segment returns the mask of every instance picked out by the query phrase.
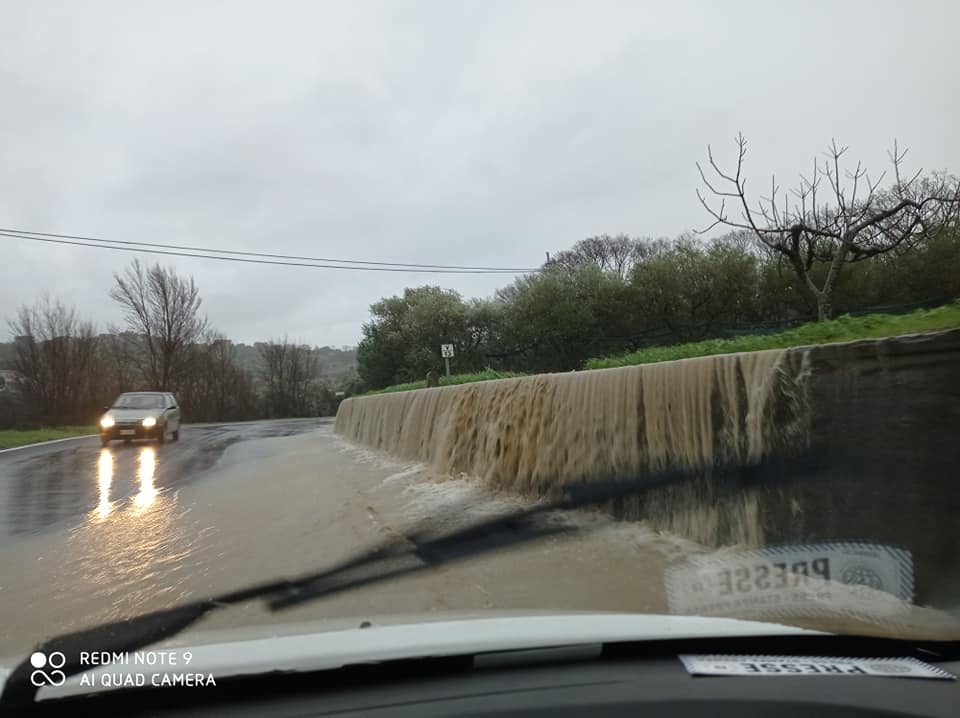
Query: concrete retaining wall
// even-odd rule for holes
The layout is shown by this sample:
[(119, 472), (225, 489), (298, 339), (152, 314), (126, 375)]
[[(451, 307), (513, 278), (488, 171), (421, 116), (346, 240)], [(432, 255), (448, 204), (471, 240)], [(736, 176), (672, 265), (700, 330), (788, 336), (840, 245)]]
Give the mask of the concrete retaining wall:
[(346, 400), (337, 415), (337, 431), (362, 443), (432, 464), (442, 471), (471, 473), (497, 487), (543, 495), (570, 482), (610, 476), (652, 476), (664, 469), (688, 469), (693, 479), (614, 504), (612, 511), (624, 519), (642, 519), (708, 545), (763, 545), (831, 540), (855, 540), (902, 545), (913, 553), (917, 601), (943, 605), (960, 591), (960, 329), (929, 334), (567, 374), (547, 375)]

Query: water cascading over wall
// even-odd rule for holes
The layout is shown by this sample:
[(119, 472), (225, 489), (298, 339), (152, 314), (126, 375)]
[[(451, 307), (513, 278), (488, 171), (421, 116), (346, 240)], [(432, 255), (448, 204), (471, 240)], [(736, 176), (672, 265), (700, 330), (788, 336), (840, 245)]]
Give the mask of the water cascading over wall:
[(689, 479), (660, 487), (609, 507), (618, 517), (645, 519), (655, 526), (708, 545), (798, 543), (841, 540), (865, 541), (903, 547), (913, 555), (917, 600), (954, 602), (960, 591), (960, 547), (955, 528), (960, 509), (960, 443), (960, 329), (914, 335), (747, 354), (721, 356), (607, 370), (539, 376), (352, 399), (341, 404), (336, 431), (364, 444), (431, 465), (440, 474), (466, 473), (482, 478), (492, 487), (546, 496), (570, 482), (622, 476), (652, 478), (670, 468), (690, 473)]
[(403, 458), (424, 462), (440, 473), (476, 475), (491, 487), (539, 496), (553, 494), (570, 482), (599, 478), (651, 476), (670, 470), (689, 471), (698, 481), (651, 492), (642, 497), (610, 507), (623, 518), (647, 518), (662, 528), (676, 530), (699, 541), (759, 544), (764, 538), (751, 492), (713, 499), (712, 471), (719, 466), (750, 466), (775, 453), (781, 455), (805, 448), (809, 431), (805, 381), (808, 371), (804, 353), (774, 350), (601, 370), (542, 375), (349, 399), (340, 404), (335, 431), (351, 439)]

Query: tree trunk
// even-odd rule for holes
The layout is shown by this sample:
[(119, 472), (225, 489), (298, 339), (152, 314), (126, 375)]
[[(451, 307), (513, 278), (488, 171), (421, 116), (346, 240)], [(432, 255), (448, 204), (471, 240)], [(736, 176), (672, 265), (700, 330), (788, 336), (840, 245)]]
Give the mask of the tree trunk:
[(833, 310), (832, 295), (832, 291), (821, 291), (817, 297), (818, 321), (823, 321), (832, 319)]

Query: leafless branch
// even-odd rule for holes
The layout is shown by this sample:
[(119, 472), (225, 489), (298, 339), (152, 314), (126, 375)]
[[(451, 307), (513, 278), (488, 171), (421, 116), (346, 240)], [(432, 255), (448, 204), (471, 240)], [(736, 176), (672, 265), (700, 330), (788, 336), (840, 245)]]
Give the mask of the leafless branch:
[[(698, 189), (698, 200), (713, 220), (702, 233), (721, 225), (750, 232), (763, 244), (786, 258), (818, 304), (821, 316), (830, 316), (832, 291), (844, 263), (859, 261), (888, 252), (911, 247), (921, 240), (932, 225), (956, 222), (960, 207), (960, 182), (923, 180), (921, 169), (905, 180), (901, 167), (907, 153), (896, 141), (888, 155), (894, 171), (894, 186), (886, 192), (881, 189), (886, 172), (873, 181), (861, 161), (851, 169), (845, 168), (843, 160), (850, 148), (831, 139), (822, 162), (814, 160), (811, 175), (801, 176), (797, 187), (782, 194), (775, 177), (771, 177), (770, 194), (757, 200), (752, 211), (746, 192), (746, 179), (743, 174), (747, 143), (741, 133), (734, 140), (738, 150), (735, 173), (725, 172), (718, 164), (709, 145), (706, 151), (715, 179), (708, 178), (701, 164), (697, 166), (703, 184), (719, 201), (719, 207)], [(819, 286), (813, 281), (811, 270), (816, 263), (828, 264), (826, 277)], [(728, 216), (726, 202), (730, 197), (741, 207), (739, 220)], [(822, 180), (829, 186), (830, 200), (821, 202), (820, 187)]]

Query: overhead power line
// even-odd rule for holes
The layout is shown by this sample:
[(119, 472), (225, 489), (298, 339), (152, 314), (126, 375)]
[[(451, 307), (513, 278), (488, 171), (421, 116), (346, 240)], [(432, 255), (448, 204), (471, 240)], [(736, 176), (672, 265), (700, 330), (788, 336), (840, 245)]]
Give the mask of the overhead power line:
[(314, 268), (418, 273), (507, 274), (538, 272), (536, 268), (424, 264), (363, 260), (350, 260), (221, 249), (195, 246), (105, 239), (87, 236), (48, 233), (14, 229), (0, 228), (0, 236), (50, 243), (112, 250), (260, 264)]

